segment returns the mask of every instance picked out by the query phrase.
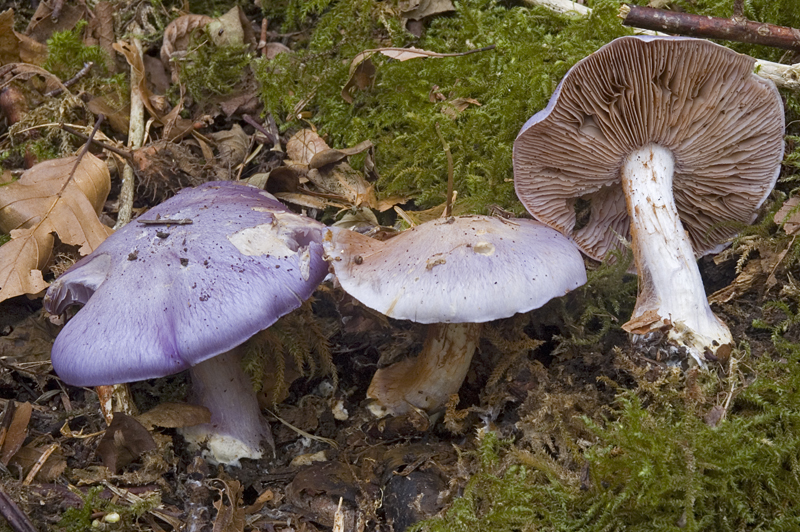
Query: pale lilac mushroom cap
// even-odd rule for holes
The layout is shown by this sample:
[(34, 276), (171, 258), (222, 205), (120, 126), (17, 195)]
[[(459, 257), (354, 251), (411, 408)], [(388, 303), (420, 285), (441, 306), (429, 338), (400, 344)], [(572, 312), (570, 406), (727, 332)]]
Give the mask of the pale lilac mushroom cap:
[(702, 366), (704, 353), (730, 343), (730, 333), (709, 310), (695, 262), (696, 257), (720, 251), (743, 225), (751, 223), (777, 180), (783, 155), (784, 113), (780, 96), (772, 83), (752, 73), (756, 60), (705, 40), (683, 37), (621, 37), (576, 64), (560, 83), (546, 108), (527, 120), (514, 143), (515, 191), (532, 216), (571, 237), (588, 256), (601, 260), (624, 239), (631, 241), (640, 281), (640, 295), (629, 331), (647, 331), (671, 326)]
[(539, 308), (550, 300), (563, 295), (586, 282), (585, 266), (577, 247), (558, 232), (534, 220), (520, 219), (511, 220), (482, 216), (465, 216), (432, 221), (409, 229), (384, 243), (351, 231), (332, 227), (324, 242), (326, 253), (344, 290), (365, 305), (393, 318), (423, 323), (484, 323)]
[(271, 195), (256, 188), (227, 182), (217, 182), (186, 190), (144, 214), (140, 220), (192, 220), (188, 225), (128, 223), (54, 282), (43, 299), (46, 310), (57, 315), (73, 302), (86, 304), (66, 325), (55, 341), (52, 352), (53, 367), (67, 384), (82, 386), (106, 385), (164, 376), (187, 369), (236, 346), (296, 308), (309, 297), (328, 271), (320, 246), (322, 224), (292, 213)]
[(534, 220), (506, 220), (481, 216), (465, 216), (432, 221), (410, 229), (384, 243), (348, 230), (332, 228), (325, 235), (326, 254), (343, 289), (365, 305), (390, 317), (429, 324), (427, 338), (420, 354), (376, 371), (366, 396), (373, 400), (370, 410), (377, 415), (405, 413), (414, 408), (432, 412), (439, 410), (461, 386), (480, 336), (480, 324), (537, 308), (585, 283), (586, 275), (583, 260), (576, 246), (560, 233)]
[[(53, 283), (45, 296), (44, 304), (49, 313), (60, 314), (72, 303), (86, 303), (59, 333), (52, 350), (52, 363), (57, 374), (68, 384), (83, 386), (107, 385), (164, 376), (198, 366), (193, 373), (196, 388), (202, 390), (200, 402), (212, 410), (212, 426), (215, 422), (214, 394), (220, 394), (227, 384), (212, 381), (221, 370), (203, 371), (202, 363), (224, 357), (228, 380), (244, 382), (245, 401), (259, 414), (252, 387), (238, 366), (238, 356), (227, 353), (298, 306), (309, 297), (327, 273), (328, 266), (322, 257), (322, 224), (289, 211), (271, 195), (256, 188), (227, 182), (217, 182), (187, 189), (120, 229)], [(226, 413), (218, 412), (216, 423), (236, 423), (239, 416), (235, 398)]]

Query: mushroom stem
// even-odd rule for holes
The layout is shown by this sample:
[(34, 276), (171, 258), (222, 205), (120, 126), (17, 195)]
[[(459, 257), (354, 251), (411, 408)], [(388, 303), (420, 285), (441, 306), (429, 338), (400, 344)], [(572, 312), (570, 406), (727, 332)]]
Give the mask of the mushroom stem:
[(241, 458), (259, 459), (263, 454), (263, 441), (267, 441), (272, 447), (272, 438), (268, 423), (262, 416), (251, 380), (241, 368), (242, 357), (241, 346), (232, 350), (213, 357), (194, 366), (190, 370), (192, 385), (192, 402), (207, 407), (211, 413), (211, 422), (184, 428), (180, 432), (190, 445), (198, 447), (203, 446), (207, 449), (204, 454), (212, 462), (238, 466)]
[(457, 393), (466, 375), (483, 327), (481, 323), (429, 324), (423, 350), (415, 357), (406, 359), (387, 367), (379, 369), (374, 375), (366, 396), (375, 401), (369, 408), (376, 416), (404, 414), (415, 408), (431, 412), (441, 409), (446, 403), (450, 396)]
[(674, 161), (671, 151), (661, 146), (650, 144), (636, 150), (629, 155), (622, 168), (621, 177), (631, 223), (632, 246), (640, 283), (636, 306), (631, 320), (623, 326), (628, 332), (639, 334), (668, 329), (667, 336), (672, 343), (685, 347), (698, 364), (703, 368), (706, 352), (716, 353), (723, 345), (728, 351), (732, 343), (732, 337), (728, 328), (710, 309), (691, 243), (681, 223), (672, 192)]

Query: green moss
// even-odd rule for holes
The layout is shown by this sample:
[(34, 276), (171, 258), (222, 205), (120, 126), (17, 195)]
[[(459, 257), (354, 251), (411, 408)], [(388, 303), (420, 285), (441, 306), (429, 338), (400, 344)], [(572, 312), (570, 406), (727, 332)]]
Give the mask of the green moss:
[[(441, 517), (420, 525), (418, 529), (434, 532), (535, 530), (540, 531), (691, 531), (794, 530), (800, 518), (800, 373), (796, 369), (800, 359), (800, 346), (782, 339), (786, 329), (800, 324), (800, 319), (794, 313), (770, 329), (782, 357), (755, 357), (745, 354), (735, 367), (732, 379), (720, 380), (710, 373), (690, 372), (685, 378), (677, 369), (654, 383), (639, 375), (639, 389), (621, 391), (607, 422), (584, 420), (597, 439), (585, 454), (589, 477), (584, 479), (581, 490), (576, 484), (577, 473), (554, 475), (560, 469), (553, 463), (535, 467), (519, 465), (509, 445), (483, 441), (495, 449), (492, 460), (482, 459), (479, 472), (470, 479), (462, 497)], [(726, 417), (713, 426), (703, 419), (716, 407), (727, 407)]]
[(47, 42), (48, 50), (48, 57), (43, 67), (64, 81), (68, 80), (84, 67), (85, 62), (94, 62), (94, 71), (105, 75), (106, 56), (104, 51), (98, 46), (87, 46), (82, 43), (81, 35), (88, 22), (81, 21), (71, 30), (55, 32)]
[[(375, 143), (380, 195), (417, 193), (420, 208), (443, 202), (446, 187), (447, 169), (446, 157), (436, 133), (437, 122), (454, 156), (456, 186), (463, 210), (483, 213), (491, 202), (521, 214), (522, 209), (514, 196), (511, 169), (512, 143), (523, 122), (545, 105), (560, 78), (572, 64), (615, 37), (628, 33), (616, 21), (616, 2), (601, 2), (589, 20), (556, 15), (542, 8), (507, 7), (493, 0), (456, 3), (455, 15), (434, 18), (418, 41), (374, 12), (374, 4), (363, 0), (353, 0), (336, 2), (320, 18), (305, 51), (293, 56), (285, 55), (259, 65), (258, 74), (266, 107), (285, 127), (301, 125), (292, 121), (302, 102), (308, 102), (302, 109), (311, 113), (311, 120), (334, 146), (348, 146), (369, 138)], [(378, 70), (372, 87), (356, 94), (352, 106), (339, 95), (347, 80), (350, 59), (365, 49), (386, 46), (405, 46), (412, 43), (419, 48), (448, 54), (495, 44), (494, 50), (464, 56), (399, 62), (376, 56), (372, 58)], [(478, 101), (452, 119), (447, 113), (454, 98), (470, 98)], [(431, 92), (438, 92), (446, 99), (431, 101)]]
[[(100, 496), (104, 489), (103, 487), (94, 487), (81, 496), (83, 503), (80, 508), (70, 508), (65, 511), (58, 525), (60, 530), (67, 532), (84, 532), (88, 530), (144, 530), (135, 524), (137, 519), (148, 511), (158, 507), (161, 503), (159, 495), (155, 493), (130, 506), (115, 503)], [(92, 515), (98, 512), (109, 513), (115, 513), (119, 515), (119, 520), (114, 524), (104, 523), (99, 519), (104, 528), (99, 528), (92, 525), (93, 521)]]
[(179, 71), (180, 80), (185, 86), (188, 92), (196, 102), (202, 102), (211, 97), (223, 96), (232, 92), (242, 80), (252, 60), (252, 55), (245, 46), (215, 45), (207, 33), (203, 33), (199, 42), (195, 42), (188, 48), (192, 51), (181, 64)]

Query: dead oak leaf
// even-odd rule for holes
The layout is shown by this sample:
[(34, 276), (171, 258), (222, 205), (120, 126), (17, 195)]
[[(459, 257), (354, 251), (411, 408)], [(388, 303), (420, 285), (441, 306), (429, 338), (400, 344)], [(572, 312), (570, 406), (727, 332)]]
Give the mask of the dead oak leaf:
[[(223, 487), (219, 488), (220, 494), (220, 499), (214, 502), (214, 506), (217, 510), (217, 515), (214, 522), (213, 532), (243, 532), (245, 523), (245, 510), (242, 499), (243, 488), (240, 482), (235, 480), (231, 480), (215, 479), (215, 481), (221, 483)], [(229, 504), (223, 504), (226, 498)]]
[[(41, 271), (48, 263), (52, 250), (54, 232), (64, 244), (79, 246), (81, 255), (88, 255), (113, 231), (100, 222), (98, 218), (110, 189), (110, 177), (107, 165), (88, 152), (79, 162), (75, 156), (45, 161), (26, 171), (19, 180), (0, 189), (0, 231), (11, 234), (12, 240), (0, 248), (0, 301), (23, 294), (36, 294), (48, 286), (43, 280)], [(70, 181), (69, 177), (74, 167), (74, 175)]]
[(314, 157), (317, 154), (330, 149), (326, 142), (316, 132), (309, 129), (303, 129), (296, 133), (287, 141), (286, 148), (287, 156), (291, 159), (294, 164), (304, 165), (308, 165)]
[(774, 216), (774, 222), (782, 227), (787, 234), (796, 234), (800, 228), (800, 196), (794, 196), (785, 201), (784, 203)]

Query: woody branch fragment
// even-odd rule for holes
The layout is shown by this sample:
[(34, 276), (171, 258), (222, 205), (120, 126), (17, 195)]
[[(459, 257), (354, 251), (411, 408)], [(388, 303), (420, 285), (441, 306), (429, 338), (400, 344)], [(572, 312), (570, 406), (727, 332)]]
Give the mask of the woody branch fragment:
[(800, 30), (793, 28), (751, 21), (741, 18), (721, 18), (628, 5), (623, 5), (619, 10), (623, 25), (695, 37), (722, 39), (746, 43), (763, 45), (800, 52)]

